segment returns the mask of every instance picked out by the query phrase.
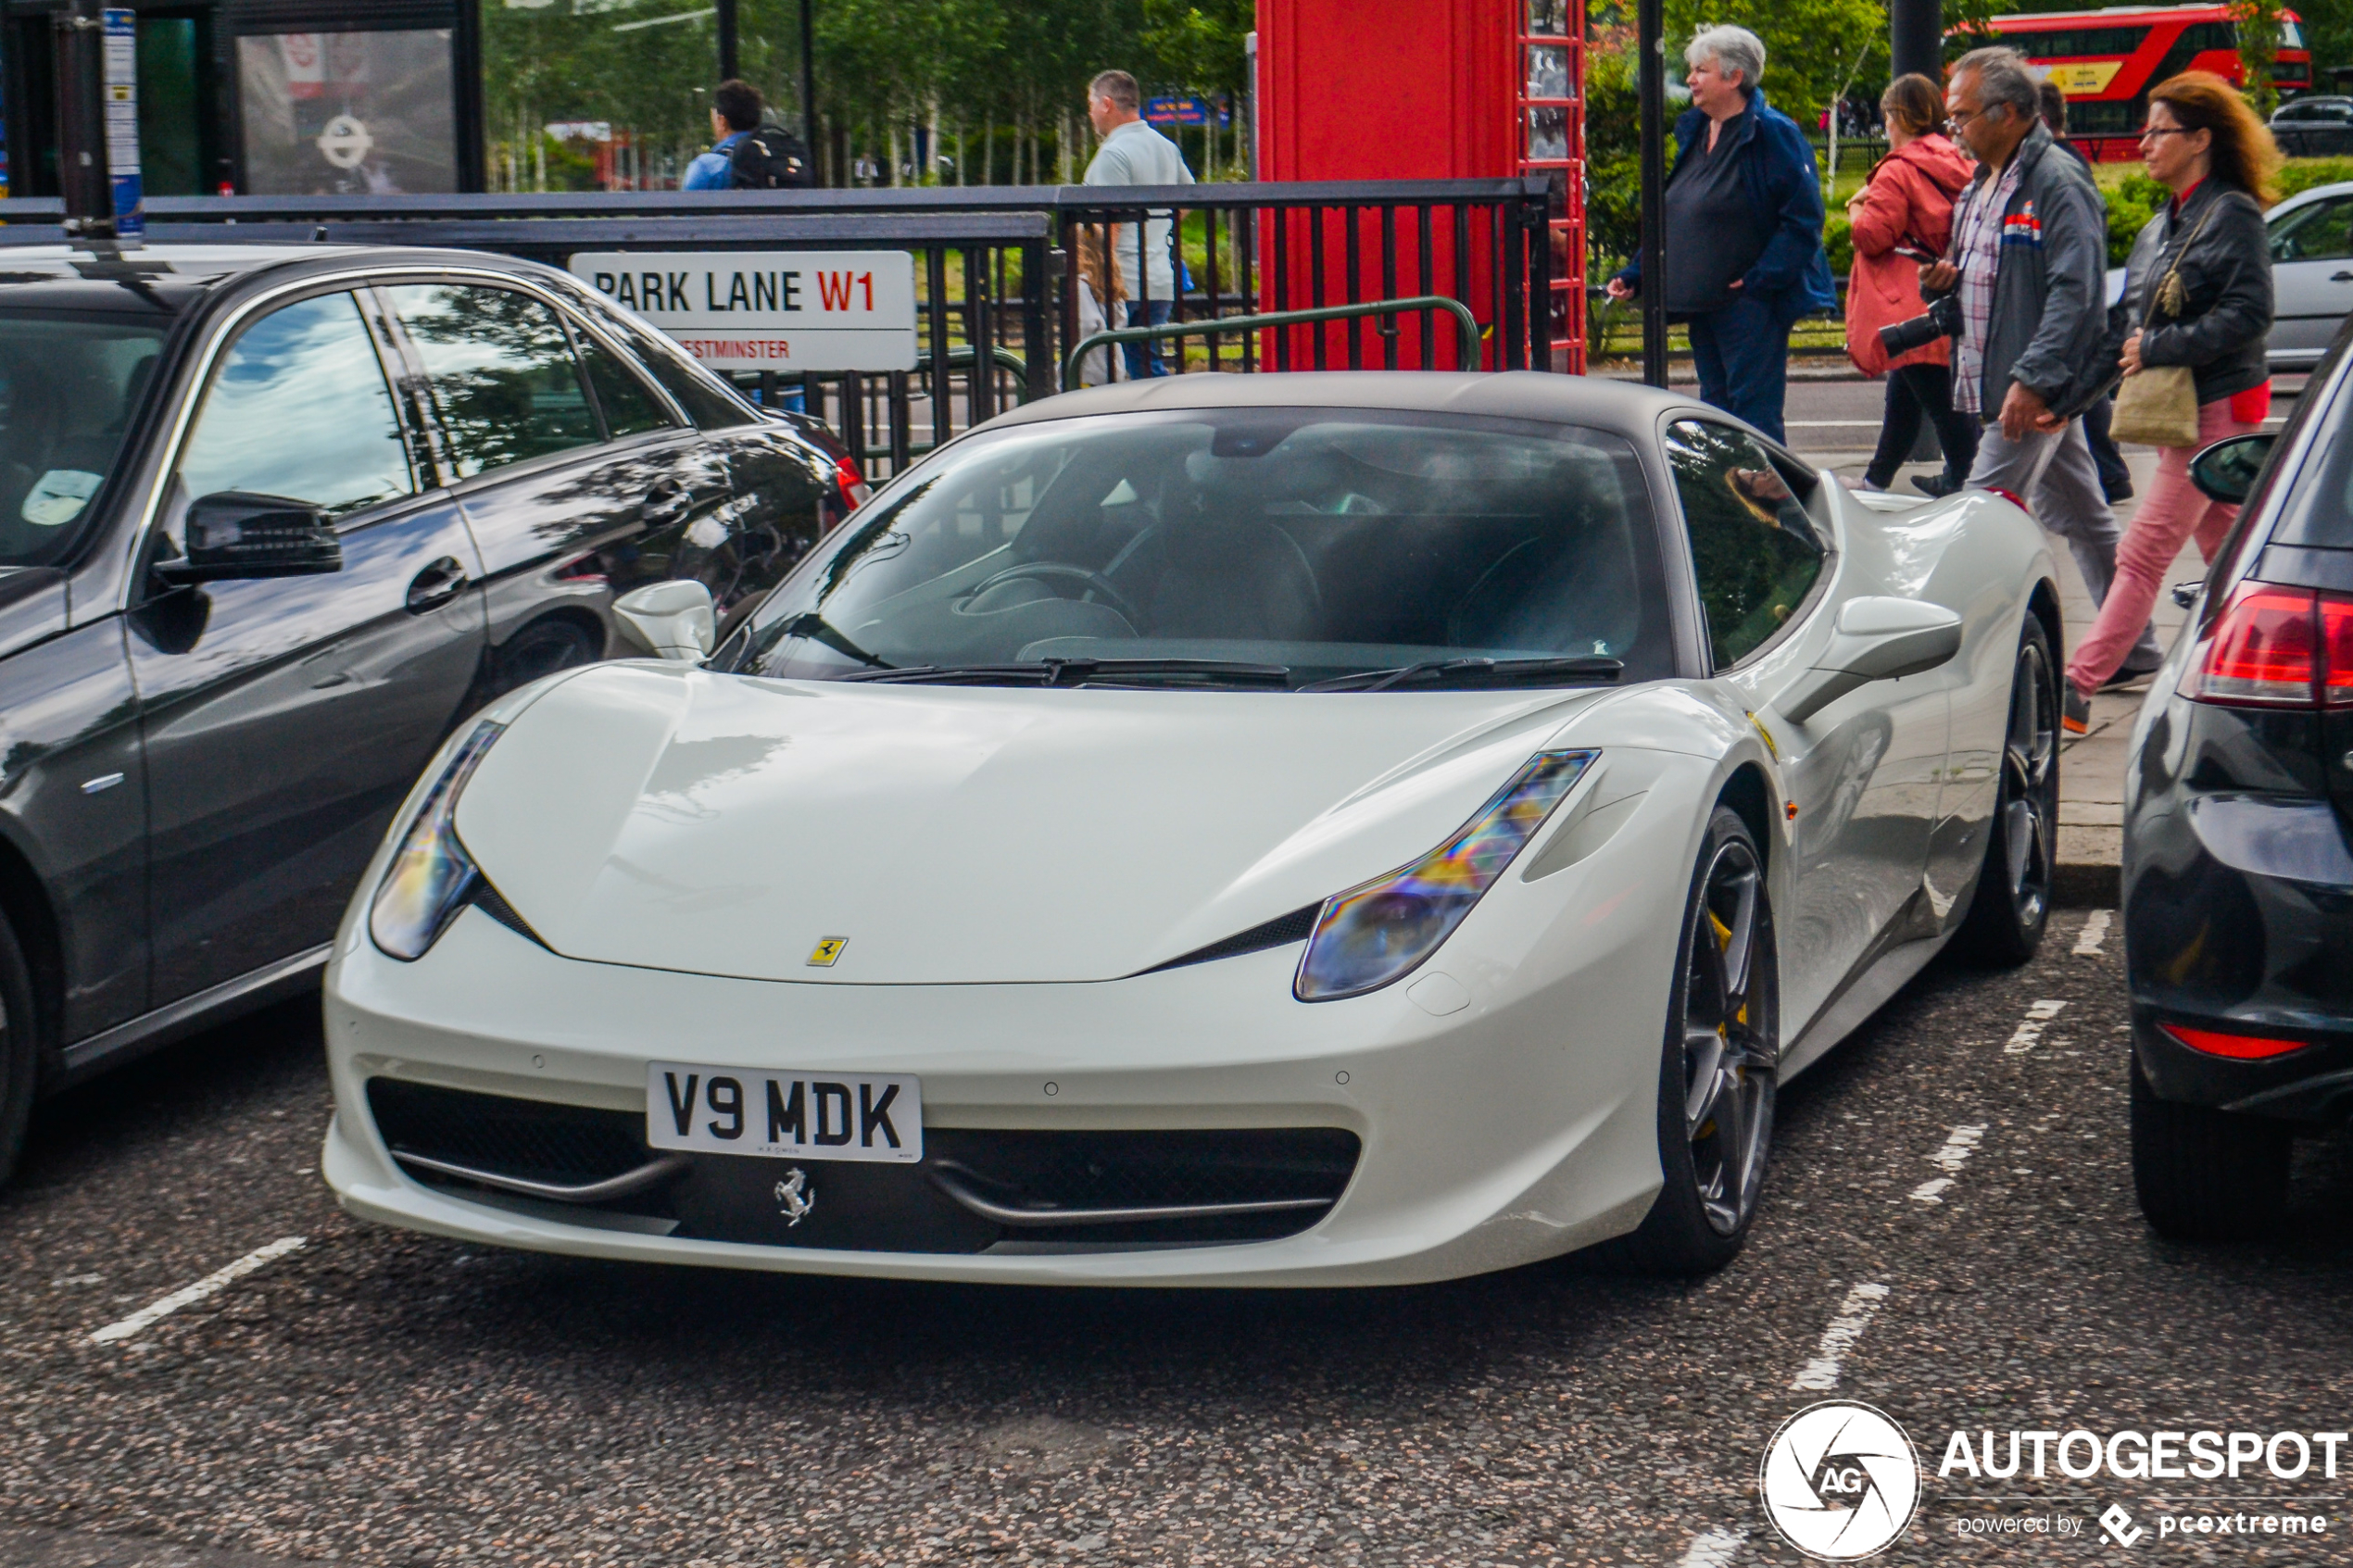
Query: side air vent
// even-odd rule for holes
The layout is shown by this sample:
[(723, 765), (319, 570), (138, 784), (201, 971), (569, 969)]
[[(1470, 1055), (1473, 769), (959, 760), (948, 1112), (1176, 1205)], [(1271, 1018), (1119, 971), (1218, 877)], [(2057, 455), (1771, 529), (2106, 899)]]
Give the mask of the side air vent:
[(1313, 932), (1323, 906), (1319, 903), (1303, 908), (1184, 955), (1141, 972), (1155, 972), (1211, 961), (1304, 941)]

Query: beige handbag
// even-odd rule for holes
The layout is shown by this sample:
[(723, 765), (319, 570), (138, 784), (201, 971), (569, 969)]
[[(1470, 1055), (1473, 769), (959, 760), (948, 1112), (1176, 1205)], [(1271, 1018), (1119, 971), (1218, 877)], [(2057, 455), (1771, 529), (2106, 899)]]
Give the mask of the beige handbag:
[[(2195, 447), (2198, 444), (2199, 420), (2193, 368), (2186, 366), (2145, 366), (2139, 372), (2124, 377), (2119, 387), (2110, 430), (2112, 440), (2178, 448)], [(2144, 331), (2160, 307), (2168, 318), (2178, 318), (2185, 302), (2184, 289), (2179, 275), (2180, 263), (2219, 203), (2209, 207), (2181, 248), (2155, 293), (2144, 320)]]

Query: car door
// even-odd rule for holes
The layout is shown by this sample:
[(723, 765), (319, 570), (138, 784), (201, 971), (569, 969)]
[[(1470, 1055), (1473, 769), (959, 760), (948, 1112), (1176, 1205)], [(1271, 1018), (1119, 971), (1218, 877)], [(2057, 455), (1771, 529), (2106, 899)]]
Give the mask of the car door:
[(154, 1005), (161, 1006), (328, 942), (356, 881), (407, 789), (470, 704), (484, 650), (479, 562), (455, 501), (422, 481), (418, 431), (396, 400), (378, 348), (390, 334), (367, 295), (344, 288), (279, 304), (242, 324), (214, 360), (182, 445), (145, 553), (149, 560), (182, 555), (190, 503), (229, 490), (287, 497), (322, 510), (338, 529), (341, 568), (326, 573), (170, 588), (148, 575), (128, 617), (132, 673), (143, 707), (149, 795)]
[(2269, 225), (2269, 243), (2273, 264), (2274, 320), (2267, 345), (2274, 369), (2306, 367), (2317, 362), (2334, 336), (2337, 325), (2353, 307), (2353, 194), (2320, 199), (2273, 217)]
[[(438, 427), (439, 462), (481, 550), (493, 662), (501, 686), (515, 684), (563, 664), (605, 655), (602, 609), (612, 593), (667, 571), (637, 570), (637, 542), (650, 532), (686, 524), (724, 506), (728, 498), (724, 464), (689, 423), (566, 309), (524, 289), (475, 282), (388, 282), (382, 290)], [(582, 637), (574, 657), (551, 657), (556, 637)]]
[[(1873, 956), (1920, 892), (1946, 744), (1946, 696), (1940, 686), (1880, 683), (1843, 698), (1805, 724), (1767, 733), (1783, 764), (1783, 784), (1797, 809), (1792, 876), (1795, 899), (1782, 932), (1786, 1020), (1792, 1037), (1855, 967)], [(1690, 418), (1669, 423), (1665, 445), (1688, 534), (1694, 576), (1718, 675), (1734, 685), (1751, 713), (1764, 712), (1828, 632), (1818, 619), (1831, 613), (1828, 529), (1799, 498), (1804, 471), (1780, 466), (1755, 438), (1730, 424)]]

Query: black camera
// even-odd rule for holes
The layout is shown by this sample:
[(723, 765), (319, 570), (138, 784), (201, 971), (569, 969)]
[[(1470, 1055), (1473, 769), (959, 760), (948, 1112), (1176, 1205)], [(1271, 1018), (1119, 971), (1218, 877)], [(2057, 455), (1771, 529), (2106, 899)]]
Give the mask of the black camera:
[(1891, 358), (1910, 352), (1928, 345), (1940, 338), (1959, 336), (1962, 326), (1958, 303), (1955, 296), (1945, 295), (1932, 302), (1922, 315), (1881, 328), (1879, 334), (1883, 348)]

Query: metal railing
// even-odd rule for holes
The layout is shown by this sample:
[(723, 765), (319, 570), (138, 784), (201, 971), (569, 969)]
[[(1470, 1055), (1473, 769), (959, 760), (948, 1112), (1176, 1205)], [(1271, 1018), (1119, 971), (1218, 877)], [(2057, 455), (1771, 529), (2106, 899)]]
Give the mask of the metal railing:
[(1066, 358), (1063, 374), (1063, 391), (1076, 390), (1087, 355), (1112, 345), (1190, 336), (1214, 337), (1376, 316), (1392, 319), (1381, 335), (1393, 339), (1397, 330), (1394, 318), (1417, 311), (1427, 317), (1440, 308), (1452, 313), (1457, 325), (1457, 362), (1471, 363), (1479, 358), (1480, 331), (1469, 309), (1459, 301), (1436, 295), (1391, 300), (1161, 325), (1097, 332), (1077, 343)]
[[(562, 265), (585, 250), (905, 249), (915, 255), (918, 367), (906, 372), (740, 372), (738, 382), (771, 404), (794, 399), (830, 422), (867, 464), (892, 470), (1006, 408), (1059, 391), (1057, 345), (1080, 337), (1081, 232), (1140, 245), (1151, 219), (1172, 222), (1189, 287), (1155, 294), (1141, 253), (1118, 257), (1132, 320), (1164, 313), (1170, 325), (1374, 303), (1407, 295), (1443, 296), (1474, 316), (1477, 342), (1437, 329), (1434, 306), (1366, 335), (1366, 312), (1296, 320), (1289, 325), (1164, 335), (1208, 340), (1196, 360), (1180, 352), (1173, 369), (1255, 370), (1339, 367), (1553, 368), (1546, 334), (1551, 257), (1541, 236), (1554, 197), (1542, 179), (1214, 184), (1160, 188), (991, 186), (918, 189), (196, 197), (152, 197), (145, 203), (148, 244), (401, 245), (486, 250)], [(0, 246), (63, 243), (62, 205), (55, 198), (0, 199)]]

